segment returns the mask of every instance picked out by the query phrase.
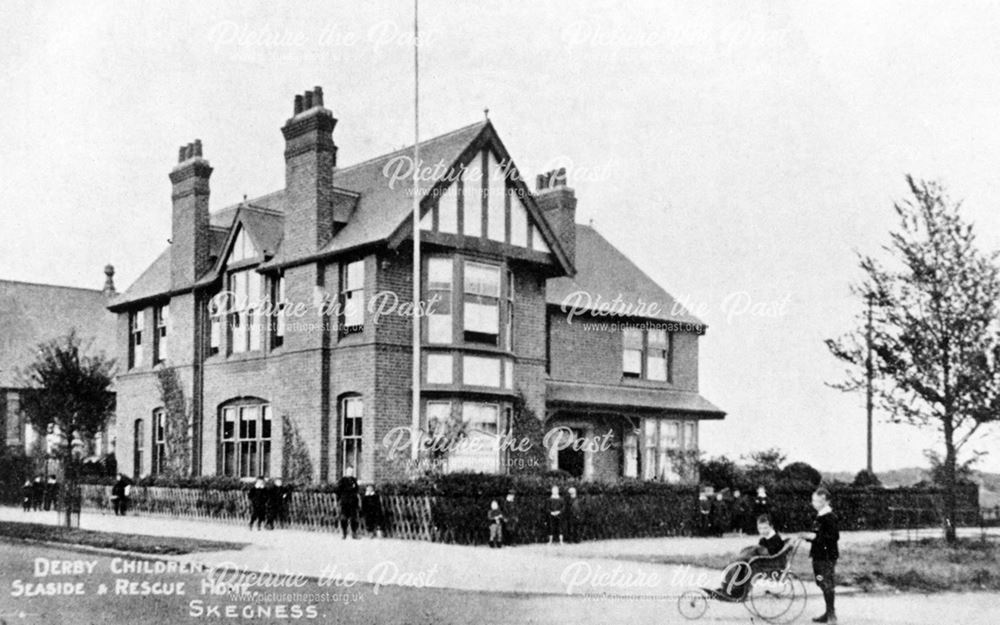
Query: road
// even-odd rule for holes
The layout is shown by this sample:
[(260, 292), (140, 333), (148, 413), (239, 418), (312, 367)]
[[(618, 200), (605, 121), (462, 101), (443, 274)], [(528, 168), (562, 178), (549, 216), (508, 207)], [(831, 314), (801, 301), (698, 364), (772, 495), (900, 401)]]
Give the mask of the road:
[[(620, 623), (635, 625), (687, 622), (678, 614), (674, 600), (650, 597), (604, 599), (559, 595), (548, 596), (389, 586), (378, 588), (360, 583), (350, 586), (322, 586), (315, 580), (281, 579), (287, 586), (257, 588), (258, 592), (272, 595), (258, 602), (209, 587), (208, 572), (123, 572), (124, 560), (61, 548), (0, 542), (0, 619), (7, 625), (101, 624), (220, 623), (249, 622), (265, 625), (294, 622), (370, 624), (539, 624), (606, 625)], [(987, 594), (947, 595), (858, 595), (840, 598), (840, 622), (861, 625), (961, 623), (965, 625), (995, 625), (1000, 615), (1000, 596)], [(713, 604), (699, 622), (716, 625), (752, 622), (741, 606)], [(25, 592), (47, 591), (84, 592), (73, 596), (59, 595), (13, 596)], [(812, 600), (800, 622), (819, 609)], [(182, 594), (131, 594), (155, 590)], [(293, 593), (310, 597), (290, 598), (272, 596)], [(156, 566), (148, 561), (131, 566)], [(158, 587), (142, 585), (160, 582)], [(102, 584), (107, 594), (99, 594)]]

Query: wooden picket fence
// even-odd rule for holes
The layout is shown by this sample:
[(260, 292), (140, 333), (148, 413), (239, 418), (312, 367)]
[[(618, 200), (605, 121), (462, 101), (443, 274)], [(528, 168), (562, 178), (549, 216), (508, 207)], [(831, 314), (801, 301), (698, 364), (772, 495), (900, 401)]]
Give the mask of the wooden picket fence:
[[(129, 512), (143, 515), (202, 520), (233, 524), (245, 524), (249, 521), (250, 507), (246, 491), (132, 486), (129, 502)], [(429, 496), (381, 495), (383, 510), (383, 528), (387, 536), (402, 539), (433, 541), (439, 538), (434, 526), (432, 513), (434, 498)], [(320, 531), (333, 531), (339, 529), (340, 510), (335, 493), (293, 491), (289, 507), (289, 526), (293, 528)], [(84, 484), (81, 488), (82, 508), (110, 513), (111, 507), (111, 486)]]

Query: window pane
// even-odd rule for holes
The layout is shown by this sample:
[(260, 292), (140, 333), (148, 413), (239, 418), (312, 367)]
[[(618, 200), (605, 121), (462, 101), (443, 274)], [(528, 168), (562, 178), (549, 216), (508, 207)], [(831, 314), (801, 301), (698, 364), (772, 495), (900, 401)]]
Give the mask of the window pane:
[(344, 311), (344, 325), (348, 327), (364, 325), (363, 292), (359, 291), (354, 292), (345, 294)]
[(453, 380), (452, 366), (453, 362), (453, 358), (451, 354), (428, 354), (427, 359), (427, 367), (426, 380), (428, 383), (447, 384), (451, 384)]
[(665, 354), (661, 351), (656, 352), (651, 352), (647, 358), (647, 378), (651, 380), (660, 381), (667, 381), (666, 359)]
[(626, 349), (623, 353), (623, 372), (627, 374), (631, 374), (637, 376), (641, 374), (641, 351), (639, 350)]
[(271, 436), (271, 412), (269, 406), (262, 406), (261, 410), (262, 412), (262, 419), (261, 434), (262, 438), (269, 439)]
[(428, 288), (432, 290), (450, 290), (452, 285), (452, 276), (453, 262), (451, 258), (433, 257), (428, 260)]
[(499, 358), (495, 358), (474, 356), (463, 356), (463, 383), (466, 385), (474, 385), (500, 388), (500, 362)]
[(686, 449), (691, 450), (696, 449), (696, 423), (692, 421), (685, 422), (684, 431), (684, 445)]
[(648, 332), (648, 343), (651, 348), (655, 348), (666, 349), (667, 345), (667, 334), (665, 330), (659, 329), (650, 329)]
[(507, 389), (512, 389), (513, 387), (514, 368), (513, 361), (509, 360), (504, 360), (504, 387)]
[(489, 297), (499, 298), (500, 294), (500, 268), (496, 266), (467, 262), (464, 268), (464, 289), (466, 293), (486, 296)]
[(464, 328), (466, 331), (492, 335), (499, 335), (499, 302), (486, 303), (482, 303), (471, 301), (467, 301), (464, 306)]
[(364, 260), (358, 260), (347, 265), (345, 271), (345, 279), (344, 277), (345, 287), (343, 290), (355, 290), (364, 288)]
[[(427, 317), (428, 331), (428, 341), (432, 343), (444, 344), (448, 344), (452, 342), (453, 323), (453, 317), (449, 314), (432, 314)], [(442, 305), (439, 302), (438, 306)]]
[(235, 433), (236, 408), (225, 408), (223, 411), (223, 439), (232, 439)]
[(623, 344), (626, 349), (642, 349), (642, 337), (643, 335), (642, 330), (634, 328), (625, 328), (623, 331)]

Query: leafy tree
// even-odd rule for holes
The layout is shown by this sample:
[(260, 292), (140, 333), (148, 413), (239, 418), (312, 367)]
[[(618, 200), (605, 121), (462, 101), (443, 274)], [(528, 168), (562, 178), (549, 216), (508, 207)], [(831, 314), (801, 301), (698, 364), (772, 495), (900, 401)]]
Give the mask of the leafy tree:
[(699, 478), (701, 483), (709, 485), (718, 490), (726, 488), (742, 488), (746, 480), (743, 470), (738, 466), (736, 462), (724, 455), (699, 460), (698, 465)]
[[(932, 450), (925, 450), (925, 456), (930, 464), (930, 468), (927, 473), (932, 484), (939, 486), (944, 486), (946, 478), (946, 472), (943, 460), (939, 454)], [(954, 471), (955, 483), (974, 483), (975, 472), (974, 467), (980, 458), (981, 453), (977, 453), (971, 457), (957, 463)]]
[(818, 487), (822, 481), (822, 476), (820, 472), (810, 465), (804, 462), (794, 462), (788, 464), (780, 470), (778, 477), (779, 480), (786, 483), (793, 483), (807, 485), (812, 488)]
[(777, 480), (782, 466), (786, 459), (786, 455), (776, 447), (764, 450), (750, 453), (746, 467), (746, 477), (753, 487), (762, 485), (770, 487)]
[[(59, 439), (57, 454), (63, 462), (66, 493), (75, 493), (77, 479), (73, 450), (74, 444), (91, 439), (101, 431), (114, 412), (115, 400), (111, 388), (115, 361), (100, 355), (86, 355), (75, 332), (71, 331), (68, 335), (39, 345), (36, 360), (20, 373), (27, 389), (22, 406), (28, 421), (40, 432), (48, 432), (50, 425)], [(66, 525), (70, 527), (72, 506), (66, 504)]]
[(852, 486), (864, 488), (874, 488), (881, 487), (882, 485), (881, 481), (874, 472), (868, 471), (867, 469), (863, 469), (857, 473), (852, 483)]
[[(871, 301), (873, 312), (872, 344), (875, 400), (892, 422), (939, 429), (943, 448), (941, 484), (944, 488), (945, 532), (947, 541), (954, 542), (956, 505), (955, 486), (958, 455), (984, 425), (1000, 418), (1000, 334), (998, 330), (998, 301), (1000, 297), (1000, 274), (996, 264), (997, 254), (980, 252), (972, 226), (960, 216), (960, 204), (949, 200), (941, 184), (906, 178), (912, 197), (895, 205), (899, 226), (883, 249), (889, 258), (889, 266), (867, 255), (859, 258), (865, 279), (851, 289), (862, 301)], [(838, 339), (825, 341), (832, 354), (848, 365), (844, 381), (833, 385), (845, 391), (861, 391), (866, 387), (866, 318), (862, 312), (853, 331)]]
[(156, 370), (157, 381), (160, 391), (165, 420), (165, 463), (161, 469), (163, 474), (175, 477), (188, 476), (191, 470), (191, 437), (189, 429), (192, 416), (191, 404), (186, 398), (176, 369), (169, 367), (162, 367)]

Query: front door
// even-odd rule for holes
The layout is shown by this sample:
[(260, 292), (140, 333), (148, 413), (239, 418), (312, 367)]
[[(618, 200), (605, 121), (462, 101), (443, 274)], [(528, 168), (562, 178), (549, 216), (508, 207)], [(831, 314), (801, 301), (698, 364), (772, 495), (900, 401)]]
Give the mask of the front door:
[[(571, 476), (579, 478), (583, 477), (584, 473), (584, 451), (581, 449), (574, 449), (574, 446), (569, 446), (558, 451), (558, 469), (568, 472)], [(583, 429), (572, 428), (572, 430), (575, 441), (582, 441), (585, 435)]]

